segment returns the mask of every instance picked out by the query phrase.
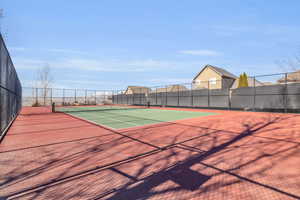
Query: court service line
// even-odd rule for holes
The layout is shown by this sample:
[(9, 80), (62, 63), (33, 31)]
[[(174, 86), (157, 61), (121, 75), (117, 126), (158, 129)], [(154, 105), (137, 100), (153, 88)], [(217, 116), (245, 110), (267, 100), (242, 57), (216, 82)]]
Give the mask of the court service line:
[[(115, 119), (111, 117), (108, 118), (108, 119), (112, 121), (116, 121), (122, 123), (131, 124), (135, 126), (138, 126), (138, 124), (132, 122), (128, 122), (120, 120)], [(100, 120), (103, 119), (107, 118), (106, 117), (100, 117)], [(90, 114), (93, 116), (97, 115), (96, 114), (95, 112), (94, 114)], [(93, 121), (95, 120), (89, 120), (95, 122), (96, 123), (98, 122)], [(112, 129), (116, 130), (113, 128), (112, 128)], [(79, 115), (74, 115), (77, 116)]]
[(84, 119), (80, 117), (76, 116), (66, 113), (65, 114), (75, 119), (80, 120), (84, 122), (89, 123), (96, 126), (103, 128), (110, 131), (114, 133), (130, 139), (138, 142), (152, 147), (156, 149), (162, 149), (161, 147), (157, 146), (141, 140), (135, 138), (121, 133), (116, 130), (101, 124), (99, 124), (90, 120)]

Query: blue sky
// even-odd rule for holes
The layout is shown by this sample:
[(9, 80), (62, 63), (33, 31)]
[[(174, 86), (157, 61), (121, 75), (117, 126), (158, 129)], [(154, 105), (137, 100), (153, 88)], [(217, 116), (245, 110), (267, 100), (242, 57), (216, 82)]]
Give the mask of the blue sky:
[(192, 0), (187, 1), (155, 0), (148, 1), (134, 0), (120, 1), (106, 0), (90, 0), (86, 1), (72, 0), (28, 0), (24, 1), (16, 0), (1, 0), (0, 8), (4, 9), (4, 17), (1, 23), (6, 42), (21, 80), (24, 86), (30, 86), (36, 78), (37, 69), (46, 65), (51, 66), (55, 87), (99, 89), (118, 89), (124, 88), (128, 85), (160, 85), (169, 83), (188, 82), (198, 73), (205, 64), (217, 65), (237, 75), (245, 71), (250, 75), (277, 73), (286, 70), (276, 64), (277, 60), (288, 59), (299, 52), (300, 42), (300, 1), (264, 0), (223, 1), (217, 0), (206, 1)]

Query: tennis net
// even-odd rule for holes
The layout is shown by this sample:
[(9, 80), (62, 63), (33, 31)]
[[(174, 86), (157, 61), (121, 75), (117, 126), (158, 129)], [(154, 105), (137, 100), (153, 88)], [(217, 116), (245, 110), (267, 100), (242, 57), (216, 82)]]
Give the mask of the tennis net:
[(78, 106), (56, 106), (54, 105), (56, 104), (52, 105), (52, 111), (55, 112), (71, 113), (76, 112), (92, 112), (111, 111), (115, 111), (130, 110), (143, 109), (147, 109), (151, 106), (147, 106), (141, 105), (143, 106), (139, 106), (115, 105), (104, 105), (86, 106), (82, 105)]

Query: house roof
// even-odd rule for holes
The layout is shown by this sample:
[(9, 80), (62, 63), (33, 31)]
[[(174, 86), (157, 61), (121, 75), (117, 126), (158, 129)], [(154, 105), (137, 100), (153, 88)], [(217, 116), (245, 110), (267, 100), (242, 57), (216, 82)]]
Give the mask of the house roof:
[(150, 88), (142, 86), (128, 86), (125, 92), (126, 93), (130, 88), (133, 93), (137, 93), (142, 92), (143, 93), (151, 91), (150, 90)]
[(233, 74), (229, 72), (224, 69), (210, 65), (209, 64), (207, 65), (197, 74), (193, 80), (195, 80), (204, 70), (205, 69), (209, 67), (210, 68), (223, 77), (227, 77), (230, 78), (235, 79), (238, 77)]
[[(300, 70), (299, 70), (297, 71), (296, 71), (292, 73), (287, 74), (287, 82), (300, 82)], [(276, 82), (282, 83), (286, 82), (285, 81), (285, 76), (283, 77)]]
[(183, 91), (188, 90), (184, 85), (180, 85), (178, 84), (176, 85), (172, 85), (162, 88), (158, 88), (155, 90), (153, 90), (154, 94), (156, 92), (160, 93), (161, 92), (170, 92)]

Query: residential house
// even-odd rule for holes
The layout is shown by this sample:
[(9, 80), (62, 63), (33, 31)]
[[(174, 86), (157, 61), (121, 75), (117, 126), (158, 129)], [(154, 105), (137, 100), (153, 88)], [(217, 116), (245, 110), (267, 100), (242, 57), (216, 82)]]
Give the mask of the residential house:
[(195, 77), (193, 80), (193, 89), (203, 88), (216, 89), (231, 88), (233, 84), (237, 78), (235, 75), (229, 72), (224, 69), (210, 65), (206, 65)]
[(277, 82), (280, 83), (287, 83), (285, 82), (290, 83), (300, 82), (300, 70), (296, 71), (292, 73), (287, 74), (286, 78), (285, 76), (278, 80)]
[(127, 95), (130, 94), (146, 94), (150, 92), (151, 90), (150, 88), (141, 86), (128, 86), (125, 92), (123, 93)]
[(154, 93), (167, 92), (173, 92), (184, 91), (189, 90), (183, 85), (175, 84), (177, 85), (172, 85), (165, 87), (155, 89), (154, 88), (152, 92)]

